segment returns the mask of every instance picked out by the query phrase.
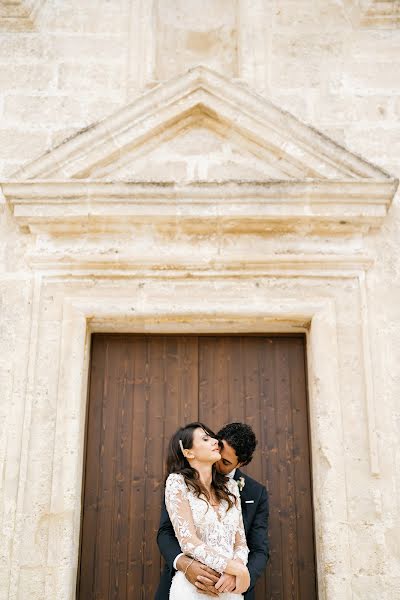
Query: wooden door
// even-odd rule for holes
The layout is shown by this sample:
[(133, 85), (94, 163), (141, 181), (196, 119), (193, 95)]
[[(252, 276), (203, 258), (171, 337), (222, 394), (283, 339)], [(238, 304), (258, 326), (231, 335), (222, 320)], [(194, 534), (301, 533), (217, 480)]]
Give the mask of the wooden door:
[(248, 422), (255, 430), (259, 443), (254, 460), (245, 470), (268, 487), (270, 502), (270, 536), (271, 559), (265, 574), (257, 585), (256, 600), (314, 600), (316, 596), (315, 569), (305, 366), (304, 337), (246, 336), (153, 336), (97, 334), (93, 337), (87, 423), (80, 560), (77, 589), (78, 600), (153, 600), (162, 564), (156, 542), (164, 475), (165, 450), (169, 438), (179, 425), (200, 419), (216, 431), (225, 423), (236, 420)]

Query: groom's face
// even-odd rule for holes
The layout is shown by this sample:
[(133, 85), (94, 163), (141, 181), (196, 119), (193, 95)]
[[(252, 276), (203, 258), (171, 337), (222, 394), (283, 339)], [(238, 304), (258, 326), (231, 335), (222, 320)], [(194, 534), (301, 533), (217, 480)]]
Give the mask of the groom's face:
[(233, 469), (241, 467), (234, 449), (224, 440), (219, 440), (220, 448), (221, 459), (216, 463), (216, 467), (219, 472), (225, 475), (229, 474)]

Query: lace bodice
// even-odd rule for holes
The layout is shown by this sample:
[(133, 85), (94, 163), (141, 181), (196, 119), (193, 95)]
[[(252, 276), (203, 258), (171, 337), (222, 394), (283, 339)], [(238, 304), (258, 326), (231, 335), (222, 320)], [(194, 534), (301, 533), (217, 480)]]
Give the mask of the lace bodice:
[(248, 551), (243, 523), (239, 493), (237, 484), (233, 479), (229, 479), (227, 486), (237, 499), (236, 504), (228, 511), (228, 502), (222, 501), (218, 508), (218, 512), (208, 503), (188, 488), (182, 474), (170, 474), (166, 482), (165, 497), (166, 507), (183, 553), (196, 559), (220, 573), (223, 573), (230, 559), (238, 559), (247, 564)]

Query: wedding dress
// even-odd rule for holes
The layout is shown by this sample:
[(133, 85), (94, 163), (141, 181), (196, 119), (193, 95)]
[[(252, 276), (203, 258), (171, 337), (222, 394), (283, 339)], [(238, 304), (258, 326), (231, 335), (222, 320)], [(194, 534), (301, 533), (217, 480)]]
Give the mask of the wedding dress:
[[(166, 506), (177, 538), (183, 552), (219, 572), (223, 574), (229, 559), (238, 559), (247, 564), (248, 551), (243, 523), (239, 493), (237, 482), (232, 479), (228, 480), (227, 487), (235, 496), (237, 500), (236, 504), (229, 510), (227, 501), (221, 501), (216, 512), (203, 496), (197, 497), (193, 490), (187, 487), (182, 474), (169, 474), (166, 482), (165, 497)], [(195, 587), (187, 580), (182, 572), (178, 571), (173, 578), (169, 596), (170, 600), (204, 600), (205, 596), (199, 593)], [(242, 595), (225, 592), (218, 597), (222, 600), (241, 600)]]

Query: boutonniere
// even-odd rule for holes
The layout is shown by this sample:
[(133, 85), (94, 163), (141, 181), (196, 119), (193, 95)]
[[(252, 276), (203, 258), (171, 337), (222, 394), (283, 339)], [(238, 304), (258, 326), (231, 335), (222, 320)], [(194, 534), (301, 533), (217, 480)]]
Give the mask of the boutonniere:
[(245, 485), (245, 481), (244, 477), (240, 477), (237, 481), (237, 485), (238, 485), (239, 492), (243, 492), (242, 491)]

